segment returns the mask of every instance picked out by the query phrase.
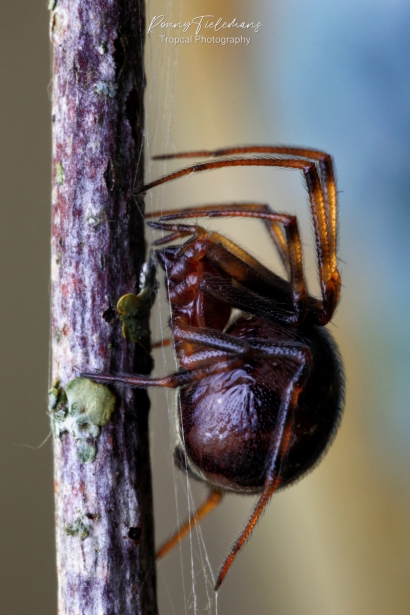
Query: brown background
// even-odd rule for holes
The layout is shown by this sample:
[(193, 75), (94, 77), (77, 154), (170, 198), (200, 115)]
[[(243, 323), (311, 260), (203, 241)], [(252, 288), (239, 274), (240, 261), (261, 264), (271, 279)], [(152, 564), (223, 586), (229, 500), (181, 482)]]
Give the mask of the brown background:
[[(331, 330), (340, 344), (348, 379), (346, 411), (341, 430), (325, 461), (306, 479), (274, 499), (223, 586), (216, 607), (205, 553), (197, 533), (159, 565), (158, 578), (161, 613), (215, 613), (297, 615), (405, 615), (409, 610), (409, 518), (408, 457), (384, 429), (393, 407), (396, 378), (409, 360), (399, 350), (389, 329), (395, 318), (393, 291), (391, 311), (384, 313), (368, 299), (375, 284), (383, 283), (383, 254), (380, 247), (380, 263), (376, 262), (377, 247), (367, 245), (365, 235), (353, 235), (363, 219), (348, 208), (356, 189), (342, 159), (339, 176), (342, 193), (341, 253), (345, 288), (341, 306)], [(0, 585), (2, 612), (18, 615), (55, 613), (55, 589), (51, 438), (40, 447), (50, 430), (45, 408), (48, 372), (50, 127), (48, 15), (43, 1), (17, 3), (4, 2), (0, 8), (1, 252), (1, 411), (0, 415), (1, 563)], [(244, 19), (263, 21), (264, 29), (252, 38), (251, 47), (189, 46), (176, 48), (159, 43), (157, 31), (147, 43), (147, 153), (243, 143), (295, 142), (329, 149), (338, 158), (337, 138), (329, 131), (325, 143), (300, 141), (284, 125), (286, 110), (279, 92), (267, 99), (263, 76), (279, 74), (281, 60), (281, 28), (286, 26), (282, 10), (273, 11), (263, 2), (240, 8)], [(314, 261), (305, 193), (300, 178), (286, 172), (222, 171), (206, 177), (187, 179), (152, 193), (146, 203), (151, 208), (253, 198), (301, 216), (310, 278), (315, 289)], [(153, 393), (152, 436), (157, 537), (162, 541), (176, 525), (175, 492), (181, 519), (188, 509), (187, 484), (172, 468), (169, 412), (173, 405), (173, 394)], [(213, 574), (247, 517), (252, 500), (231, 496), (203, 525), (203, 537)], [(279, 266), (259, 225), (230, 223), (218, 226), (273, 268)], [(202, 13), (221, 14), (219, 3), (194, 0), (181, 8), (183, 20)], [(156, 309), (163, 317), (154, 327), (155, 338), (166, 335), (166, 307), (162, 297)], [(156, 353), (156, 373), (172, 370), (172, 356)], [(238, 16), (240, 3), (224, 2), (223, 17)], [(154, 179), (165, 170), (162, 163), (148, 163), (147, 176)], [(148, 5), (150, 15), (164, 13), (166, 3), (159, 0)], [(192, 485), (193, 499), (198, 501), (205, 491), (201, 485)], [(167, 18), (177, 22), (179, 6)], [(382, 209), (376, 214), (387, 221), (391, 219)]]

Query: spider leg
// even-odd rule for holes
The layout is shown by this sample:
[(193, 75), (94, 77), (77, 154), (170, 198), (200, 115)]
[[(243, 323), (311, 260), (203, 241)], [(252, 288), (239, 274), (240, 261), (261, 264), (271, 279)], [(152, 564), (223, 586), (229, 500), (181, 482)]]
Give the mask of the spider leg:
[(205, 150), (162, 155), (152, 157), (155, 160), (208, 157), (213, 157), (228, 156), (246, 154), (262, 154), (295, 157), (310, 160), (317, 162), (319, 166), (325, 201), (327, 209), (328, 229), (331, 245), (331, 253), (333, 260), (333, 268), (337, 267), (336, 255), (337, 243), (337, 200), (336, 181), (332, 158), (329, 154), (320, 150), (291, 146), (252, 146), (221, 148), (214, 150)]
[(262, 493), (244, 530), (235, 543), (219, 572), (214, 591), (218, 591), (226, 575), (238, 552), (249, 537), (260, 516), (276, 490), (280, 485), (281, 480), (278, 476), (273, 483), (268, 483), (266, 484)]
[[(196, 208), (170, 210), (166, 216), (161, 216), (160, 222), (148, 222), (148, 226), (157, 229), (170, 231), (177, 229), (175, 232), (154, 242), (154, 245), (159, 245), (190, 234), (195, 235), (191, 240), (192, 242), (199, 235), (207, 235), (206, 231), (202, 227), (194, 225), (172, 225), (165, 221), (170, 219), (203, 217), (207, 215), (202, 207)], [(214, 232), (209, 236), (213, 241), (223, 246), (230, 252), (249, 265), (266, 277), (278, 277), (265, 267), (258, 261), (234, 243), (219, 233)], [(285, 236), (278, 222), (269, 220), (263, 220), (265, 223), (273, 240), (278, 247), (279, 253), (286, 269), (289, 270), (289, 259)], [(235, 205), (215, 205), (209, 206), (210, 210), (209, 217), (218, 217), (219, 211), (231, 211), (235, 212), (242, 205), (239, 204)], [(249, 204), (254, 209), (267, 208), (267, 211), (274, 213), (267, 205)], [(162, 215), (155, 212), (145, 216), (148, 218), (152, 218)], [(230, 213), (224, 213), (219, 217), (226, 216), (230, 216)], [(248, 204), (242, 204), (246, 208)], [(196, 229), (197, 235), (193, 229)]]
[[(151, 212), (145, 215), (146, 219), (161, 217), (162, 220), (173, 219), (168, 216), (174, 216), (175, 213), (178, 218), (204, 217), (202, 216), (219, 217), (213, 212), (243, 210), (264, 211), (273, 212), (269, 205), (256, 203), (241, 203), (219, 204), (204, 205), (195, 207), (172, 209), (165, 212)], [(289, 274), (289, 260), (286, 239), (279, 223), (272, 221), (264, 220), (267, 229), (277, 249), (285, 269)], [(260, 264), (237, 246), (222, 236), (217, 234), (220, 242), (223, 240), (230, 246), (231, 252), (233, 247), (251, 259), (255, 264)], [(170, 235), (169, 240), (173, 240)], [(185, 216), (182, 214), (190, 214)]]
[[(212, 241), (228, 250), (232, 254), (233, 254), (252, 268), (266, 276), (272, 276), (272, 271), (268, 269), (257, 260), (233, 242), (224, 236), (214, 231), (211, 235)], [(290, 268), (288, 248), (285, 236), (281, 227), (277, 222), (273, 222), (269, 229), (269, 232), (274, 242), (285, 269), (290, 278)]]
[(275, 298), (271, 298), (272, 292), (268, 298), (269, 287), (265, 288), (265, 292), (263, 295), (245, 286), (240, 286), (236, 284), (231, 279), (208, 275), (204, 275), (198, 287), (201, 291), (213, 298), (232, 307), (265, 319), (273, 323), (278, 322), (289, 324), (295, 322), (295, 314), (286, 288), (283, 288), (279, 281)]
[(134, 388), (147, 388), (153, 386), (157, 387), (172, 388), (188, 385), (210, 376), (232, 370), (242, 367), (247, 357), (238, 355), (230, 356), (225, 355), (216, 361), (213, 361), (206, 364), (202, 364), (196, 368), (191, 370), (181, 370), (168, 375), (168, 376), (154, 378), (138, 374), (116, 373), (104, 374), (93, 372), (82, 372), (80, 376), (104, 384), (120, 384)]
[(257, 358), (269, 358), (276, 356), (291, 359), (299, 362), (301, 353), (309, 352), (304, 346), (297, 342), (276, 342), (272, 343), (256, 339), (248, 342), (217, 330), (210, 330), (205, 328), (183, 327), (178, 326), (175, 331), (175, 338), (209, 347), (213, 349), (210, 353), (205, 350), (200, 350), (190, 355), (190, 369), (183, 369), (167, 376), (155, 378), (138, 374), (116, 373), (103, 374), (96, 372), (81, 372), (81, 377), (88, 378), (104, 384), (121, 384), (135, 388), (147, 388), (151, 386), (169, 388), (175, 388), (191, 384), (213, 375), (241, 368), (247, 360)]
[(182, 237), (185, 237), (191, 235), (189, 242), (194, 241), (199, 237), (208, 235), (205, 229), (197, 225), (177, 224), (164, 224), (161, 222), (149, 222), (148, 225), (153, 228), (158, 230), (173, 231), (172, 233), (153, 242), (153, 246), (161, 245)]
[(291, 380), (282, 400), (278, 415), (278, 426), (272, 438), (271, 453), (263, 491), (243, 531), (234, 544), (219, 573), (214, 591), (218, 590), (236, 556), (251, 534), (258, 520), (274, 493), (280, 485), (282, 480), (281, 473), (281, 463), (288, 453), (293, 423), (293, 416), (299, 396), (305, 385), (309, 375), (312, 362), (312, 356), (310, 350), (306, 347), (300, 347), (295, 350), (298, 355), (299, 368)]
[(167, 347), (171, 345), (173, 343), (172, 342), (171, 338), (166, 338), (155, 342), (151, 345), (151, 349), (154, 350), (155, 349)]
[[(290, 168), (299, 170), (304, 173), (308, 190), (311, 210), (315, 233), (319, 274), (321, 286), (322, 302), (316, 304), (312, 314), (317, 325), (325, 325), (331, 318), (339, 302), (341, 284), (340, 275), (337, 268), (336, 245), (336, 201), (331, 208), (325, 199), (316, 164), (302, 158), (279, 158), (259, 157), (257, 158), (239, 158), (213, 161), (191, 166), (170, 174), (142, 187), (137, 193), (138, 194), (154, 187), (192, 173), (232, 166), (264, 166)], [(328, 192), (333, 192), (329, 187)], [(334, 189), (334, 198), (336, 193)]]
[(302, 353), (306, 352), (306, 347), (302, 343), (293, 341), (269, 342), (264, 339), (253, 338), (248, 341), (214, 329), (186, 326), (176, 326), (174, 330), (174, 336), (176, 340), (180, 340), (203, 348), (190, 354), (186, 353), (183, 360), (183, 368), (192, 369), (229, 356), (244, 356), (247, 360), (256, 358), (269, 359), (276, 357), (288, 358), (299, 362)]
[(160, 559), (165, 555), (182, 540), (183, 537), (187, 534), (209, 513), (221, 502), (223, 496), (222, 492), (214, 488), (209, 493), (207, 497), (200, 507), (196, 510), (177, 532), (172, 535), (170, 539), (159, 548), (156, 554), (156, 559)]
[[(151, 244), (155, 246), (163, 245), (171, 241), (173, 241), (182, 237), (185, 237), (194, 233), (193, 231), (186, 232), (184, 231), (177, 231), (168, 235), (160, 238), (156, 240)], [(195, 238), (195, 233), (194, 236)]]

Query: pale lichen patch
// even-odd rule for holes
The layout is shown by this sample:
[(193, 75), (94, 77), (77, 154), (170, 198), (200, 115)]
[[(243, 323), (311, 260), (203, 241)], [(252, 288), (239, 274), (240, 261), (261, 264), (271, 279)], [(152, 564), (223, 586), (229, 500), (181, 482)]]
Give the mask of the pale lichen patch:
[(96, 456), (97, 450), (97, 446), (90, 444), (84, 440), (77, 440), (77, 455), (82, 463), (90, 463), (94, 461)]
[[(100, 210), (96, 212), (90, 213), (86, 216), (86, 221), (92, 228), (96, 229), (100, 224), (108, 222), (107, 221), (107, 217), (106, 213), (104, 209), (100, 209)], [(91, 207), (90, 210), (91, 212)]]
[(76, 378), (68, 383), (66, 387), (66, 392), (69, 405), (69, 413), (73, 416), (82, 417), (81, 423), (88, 422), (95, 426), (103, 426), (108, 423), (115, 408), (115, 395), (105, 386), (91, 381), (85, 378)]
[(108, 423), (115, 408), (115, 395), (105, 386), (84, 378), (76, 378), (68, 383), (64, 391), (56, 380), (49, 392), (49, 407), (55, 436), (58, 437), (65, 432), (69, 432), (75, 439), (77, 444), (77, 456), (84, 464), (94, 461), (97, 452), (96, 441), (100, 433), (100, 428)]
[(51, 42), (56, 45), (62, 44), (67, 35), (69, 19), (67, 10), (61, 7), (61, 8), (55, 5), (52, 14), (50, 32)]
[(118, 86), (115, 82), (105, 81), (100, 80), (94, 86), (97, 93), (106, 98), (110, 97), (113, 98), (117, 95)]

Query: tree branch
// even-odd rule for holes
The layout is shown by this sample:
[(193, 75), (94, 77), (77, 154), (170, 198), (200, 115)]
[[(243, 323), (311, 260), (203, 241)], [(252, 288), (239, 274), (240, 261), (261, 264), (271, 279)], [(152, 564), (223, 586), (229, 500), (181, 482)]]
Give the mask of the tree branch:
[(149, 459), (148, 424), (149, 401), (146, 392), (118, 389), (114, 396), (104, 387), (77, 378), (79, 369), (149, 373), (152, 361), (145, 349), (122, 338), (121, 327), (115, 307), (122, 294), (139, 291), (139, 274), (145, 255), (143, 201), (135, 202), (132, 195), (134, 182), (143, 183), (144, 4), (142, 0), (52, 0), (51, 34), (54, 50), (53, 109), (52, 330), (52, 388), (50, 392), (50, 405), (55, 434), (55, 476), (60, 615), (79, 613), (113, 615), (156, 614), (155, 572), (153, 546), (152, 500)]

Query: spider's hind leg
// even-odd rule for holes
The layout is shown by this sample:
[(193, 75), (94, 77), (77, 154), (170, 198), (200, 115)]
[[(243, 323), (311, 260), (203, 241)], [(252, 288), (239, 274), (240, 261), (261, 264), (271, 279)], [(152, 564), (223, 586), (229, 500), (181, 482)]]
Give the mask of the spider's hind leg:
[[(306, 347), (294, 348), (299, 365), (284, 394), (278, 414), (277, 428), (274, 432), (272, 437), (270, 457), (267, 465), (265, 482), (263, 491), (243, 531), (234, 544), (219, 573), (214, 591), (218, 590), (236, 556), (249, 537), (262, 513), (276, 490), (280, 487), (282, 480), (282, 465), (288, 454), (291, 440), (294, 412), (300, 395), (308, 379), (312, 362), (312, 356), (310, 350)], [(274, 352), (275, 344), (270, 349), (266, 348), (269, 353)]]
[(192, 513), (187, 521), (182, 525), (178, 531), (174, 533), (170, 539), (163, 545), (159, 548), (156, 554), (156, 559), (160, 559), (165, 555), (182, 540), (182, 538), (186, 535), (209, 513), (221, 502), (223, 495), (221, 491), (216, 489), (212, 489), (203, 503)]

